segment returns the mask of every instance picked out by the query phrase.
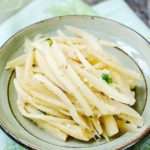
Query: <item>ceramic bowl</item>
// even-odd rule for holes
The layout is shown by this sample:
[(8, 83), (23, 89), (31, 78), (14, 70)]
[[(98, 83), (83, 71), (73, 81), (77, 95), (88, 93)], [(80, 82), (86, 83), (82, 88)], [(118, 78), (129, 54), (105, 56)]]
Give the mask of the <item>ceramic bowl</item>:
[[(150, 80), (150, 58), (149, 60), (150, 52), (150, 46), (148, 42), (140, 35), (131, 29), (127, 27), (109, 19), (99, 17), (83, 16), (65, 16), (44, 20), (34, 24), (27, 27), (18, 32), (9, 39), (3, 45), (0, 50), (0, 124), (3, 130), (19, 143), (25, 146), (33, 149), (48, 150), (72, 150), (76, 149), (81, 150), (85, 149), (96, 150), (103, 150), (120, 149), (128, 147), (134, 144), (141, 139), (144, 135), (148, 134), (150, 125)], [(136, 93), (137, 101), (134, 107), (144, 118), (144, 126), (137, 132), (128, 132), (124, 134), (117, 138), (112, 138), (110, 142), (106, 142), (105, 140), (101, 140), (91, 141), (87, 143), (74, 140), (70, 140), (66, 142), (61, 141), (40, 129), (27, 119), (21, 116), (17, 108), (16, 103), (16, 95), (13, 83), (14, 73), (11, 71), (5, 70), (5, 66), (8, 61), (17, 56), (21, 54), (23, 50), (22, 46), (26, 38), (32, 38), (38, 34), (53, 34), (58, 29), (62, 29), (66, 25), (72, 25), (81, 28), (90, 32), (98, 38), (100, 38), (116, 42), (122, 46), (124, 50), (115, 50), (109, 49), (109, 52), (114, 55), (125, 65), (130, 68), (136, 69), (142, 76), (142, 80), (139, 87), (137, 88)]]

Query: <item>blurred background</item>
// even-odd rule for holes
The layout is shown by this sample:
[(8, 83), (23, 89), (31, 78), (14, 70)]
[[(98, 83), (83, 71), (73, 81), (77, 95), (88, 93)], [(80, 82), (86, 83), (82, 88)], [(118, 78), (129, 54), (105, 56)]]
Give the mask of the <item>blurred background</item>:
[(150, 28), (150, 0), (126, 0), (126, 1), (129, 5), (136, 13)]
[[(1, 4), (0, 5), (0, 23), (2, 22), (15, 13), (19, 10), (24, 7), (29, 3), (32, 1), (30, 0), (13, 0), (13, 4), (11, 0), (11, 4), (10, 1), (10, 0), (0, 0)], [(150, 0), (125, 0), (125, 1), (132, 9), (132, 10), (136, 12), (137, 16), (139, 16), (149, 28), (150, 26)], [(90, 5), (94, 5), (101, 2), (102, 1), (109, 1), (107, 0), (82, 0), (85, 2)], [(5, 6), (8, 6), (6, 7), (5, 8), (4, 10), (4, 5)], [(116, 4), (117, 6), (117, 3)], [(15, 6), (12, 6), (13, 5)]]
[[(143, 20), (148, 27), (150, 27), (150, 0), (125, 0), (127, 4), (131, 7), (133, 11), (135, 11), (138, 16)], [(91, 5), (93, 5), (100, 2), (101, 1), (103, 0), (83, 0), (86, 2)]]

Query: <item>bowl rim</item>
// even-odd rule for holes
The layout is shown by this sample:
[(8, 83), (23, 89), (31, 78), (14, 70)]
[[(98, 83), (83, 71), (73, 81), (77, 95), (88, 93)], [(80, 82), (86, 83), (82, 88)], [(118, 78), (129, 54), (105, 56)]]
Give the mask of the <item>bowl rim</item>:
[[(117, 24), (123, 27), (124, 28), (128, 29), (139, 36), (140, 37), (149, 45), (150, 45), (150, 41), (147, 39), (142, 35), (138, 32), (132, 28), (124, 24), (120, 23), (120, 22), (106, 17), (85, 15), (64, 15), (62, 16), (57, 16), (41, 20), (34, 23), (28, 25), (22, 28), (15, 33), (10, 36), (0, 47), (0, 53), (1, 53), (3, 49), (13, 38), (18, 36), (18, 34), (19, 34), (25, 30), (35, 25), (40, 24), (46, 22), (52, 21), (58, 19), (62, 19), (68, 17), (88, 17), (86, 18), (90, 19), (94, 20), (95, 18), (99, 20), (104, 20), (109, 21), (113, 23)], [(6, 128), (4, 124), (3, 125), (0, 119), (0, 129), (6, 133), (6, 135), (12, 139), (17, 143), (28, 149), (36, 150), (40, 149), (34, 145), (32, 145), (27, 143), (27, 142), (20, 139), (16, 137), (17, 136), (10, 132), (9, 132), (7, 128)], [(116, 147), (116, 150), (121, 150), (125, 148), (129, 148), (131, 146), (135, 144), (143, 138), (150, 133), (150, 127), (146, 127), (139, 136), (134, 138), (133, 140), (129, 141), (129, 142), (119, 146), (120, 147)]]

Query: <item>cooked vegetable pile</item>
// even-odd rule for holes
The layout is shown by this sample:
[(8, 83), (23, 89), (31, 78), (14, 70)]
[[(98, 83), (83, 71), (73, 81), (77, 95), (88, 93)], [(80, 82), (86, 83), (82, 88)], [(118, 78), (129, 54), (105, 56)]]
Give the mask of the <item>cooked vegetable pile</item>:
[(104, 137), (108, 141), (110, 137), (112, 137), (117, 134), (136, 130), (144, 124), (142, 118), (131, 106), (136, 103), (135, 92), (132, 90), (140, 80), (140, 74), (124, 67), (115, 59), (106, 53), (103, 47), (116, 47), (115, 43), (103, 40), (99, 40), (89, 33), (76, 27), (66, 26), (65, 29), (70, 35), (65, 34), (59, 29), (56, 36), (38, 35), (32, 40), (26, 39), (24, 46), (24, 54), (21, 55), (7, 63), (6, 68), (15, 70), (16, 75), (14, 79), (14, 83), (17, 94), (17, 103), (20, 113), (25, 117), (31, 120), (41, 128), (55, 136), (65, 141), (70, 136), (76, 139), (86, 141), (92, 139)]

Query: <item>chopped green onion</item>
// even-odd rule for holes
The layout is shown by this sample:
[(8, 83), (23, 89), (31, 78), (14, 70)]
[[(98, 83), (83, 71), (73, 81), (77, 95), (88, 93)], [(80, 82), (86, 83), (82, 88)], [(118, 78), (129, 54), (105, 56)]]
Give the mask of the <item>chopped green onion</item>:
[(105, 73), (104, 72), (101, 76), (103, 80), (104, 80), (109, 84), (113, 83), (112, 82), (112, 78), (109, 74)]
[(53, 42), (51, 38), (47, 38), (46, 41), (48, 42), (49, 46), (52, 46)]

